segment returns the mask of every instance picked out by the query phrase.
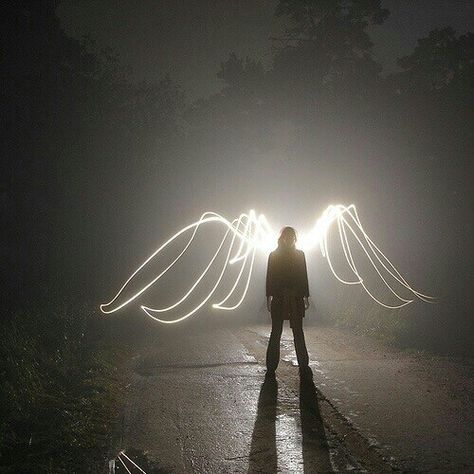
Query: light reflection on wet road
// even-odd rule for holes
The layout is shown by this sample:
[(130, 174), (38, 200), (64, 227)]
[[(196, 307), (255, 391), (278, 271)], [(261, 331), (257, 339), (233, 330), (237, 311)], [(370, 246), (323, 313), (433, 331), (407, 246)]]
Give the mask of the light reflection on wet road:
[[(391, 466), (401, 462), (405, 468), (409, 465), (427, 466), (438, 461), (434, 459), (403, 459), (396, 447), (383, 443), (386, 429), (377, 431), (378, 421), (364, 413), (370, 409), (381, 410), (367, 394), (354, 382), (351, 369), (345, 371), (333, 369), (336, 358), (324, 346), (329, 338), (333, 350), (339, 344), (337, 331), (330, 334), (325, 329), (311, 328), (307, 331), (308, 346), (311, 354), (315, 382), (300, 383), (291, 336), (285, 331), (282, 341), (282, 360), (278, 369), (276, 382), (265, 381), (263, 362), (269, 330), (268, 326), (246, 328), (226, 327), (222, 324), (211, 329), (195, 324), (192, 328), (150, 331), (130, 365), (130, 386), (127, 393), (122, 434), (123, 447), (143, 450), (167, 472), (230, 473), (236, 472), (289, 473), (340, 472), (392, 472)], [(374, 379), (381, 374), (375, 357), (359, 363), (369, 368)], [(445, 459), (438, 462), (453, 466), (457, 460)], [(340, 357), (350, 360), (348, 347)], [(398, 459), (390, 459), (391, 452), (396, 453)], [(397, 432), (390, 439), (397, 441)]]

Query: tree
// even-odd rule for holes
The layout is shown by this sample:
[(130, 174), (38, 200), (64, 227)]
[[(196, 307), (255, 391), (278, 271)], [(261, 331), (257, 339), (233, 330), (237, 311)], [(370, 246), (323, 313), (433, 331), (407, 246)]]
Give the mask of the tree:
[(410, 54), (399, 59), (398, 64), (404, 70), (396, 75), (400, 93), (416, 92), (416, 94), (439, 91), (445, 92), (449, 89), (456, 89), (464, 94), (469, 94), (473, 98), (474, 68), (474, 33), (457, 36), (455, 31), (450, 27), (433, 29), (427, 37), (419, 39), (415, 50)]
[(381, 24), (387, 17), (389, 12), (381, 7), (381, 0), (281, 0), (277, 6), (275, 14), (288, 20), (289, 24), (283, 37), (277, 39), (278, 43), (274, 60), (275, 84), (283, 81), (291, 84), (290, 88), (298, 87), (316, 100), (320, 99), (323, 91), (330, 92), (331, 100), (342, 93), (344, 97), (365, 95), (368, 85), (377, 78), (381, 68), (372, 58), (372, 43), (367, 32), (368, 25)]
[[(129, 208), (138, 183), (143, 186), (150, 176), (156, 176), (158, 150), (162, 150), (165, 139), (176, 129), (177, 112), (183, 101), (181, 90), (169, 79), (163, 78), (149, 84), (134, 84), (109, 50), (100, 51), (92, 41), (69, 38), (62, 29), (56, 14), (58, 1), (21, 0), (16, 2), (1, 2), (0, 19), (3, 31), (0, 70), (3, 87), (1, 96), (3, 155), (0, 186), (2, 209), (5, 221), (5, 239), (0, 244), (0, 251), (5, 257), (9, 275), (5, 280), (10, 284), (8, 302), (13, 305), (28, 300), (24, 291), (35, 292), (37, 297), (47, 294), (42, 286), (51, 286), (68, 280), (65, 274), (68, 270), (82, 283), (88, 280), (81, 272), (105, 246), (101, 218), (110, 214), (106, 206), (116, 206), (122, 200)], [(83, 252), (74, 262), (74, 252), (81, 240), (96, 239), (95, 243), (87, 246), (92, 253), (87, 257)], [(63, 262), (71, 258), (75, 264), (65, 268)], [(116, 195), (115, 200), (101, 198), (107, 193)]]

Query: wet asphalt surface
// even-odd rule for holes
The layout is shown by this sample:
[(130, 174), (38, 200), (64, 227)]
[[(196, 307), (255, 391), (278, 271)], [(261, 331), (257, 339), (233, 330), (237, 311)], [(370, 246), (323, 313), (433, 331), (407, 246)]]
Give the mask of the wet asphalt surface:
[(396, 351), (368, 338), (329, 328), (308, 326), (305, 331), (314, 380), (300, 381), (290, 329), (286, 326), (282, 338), (281, 360), (275, 381), (265, 379), (264, 357), (270, 329), (268, 325), (238, 327), (222, 319), (217, 324), (193, 323), (181, 326), (149, 326), (124, 372), (126, 380), (121, 437), (122, 449), (139, 449), (158, 465), (162, 473), (244, 473), (393, 472), (474, 472), (473, 366), (471, 360), (458, 360)]

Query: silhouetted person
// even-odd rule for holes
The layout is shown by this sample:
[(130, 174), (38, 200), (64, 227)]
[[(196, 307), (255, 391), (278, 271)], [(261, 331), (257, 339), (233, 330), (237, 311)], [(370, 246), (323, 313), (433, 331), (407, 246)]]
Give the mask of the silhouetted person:
[(303, 332), (303, 318), (306, 310), (309, 306), (309, 292), (306, 262), (304, 252), (295, 248), (297, 238), (295, 229), (287, 226), (282, 229), (278, 242), (278, 247), (270, 253), (268, 260), (266, 283), (267, 309), (271, 312), (272, 328), (266, 356), (267, 376), (272, 378), (279, 363), (280, 353), (280, 342), (284, 320), (289, 320), (293, 332), (295, 348), (301, 376), (312, 376), (309, 366), (309, 360)]

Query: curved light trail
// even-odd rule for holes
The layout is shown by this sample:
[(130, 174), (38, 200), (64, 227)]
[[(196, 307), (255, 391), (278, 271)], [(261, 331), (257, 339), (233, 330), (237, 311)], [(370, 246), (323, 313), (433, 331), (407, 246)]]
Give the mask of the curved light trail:
[[(165, 307), (157, 308), (141, 305), (141, 309), (152, 319), (167, 324), (177, 323), (188, 318), (209, 302), (213, 308), (230, 311), (240, 306), (246, 295), (249, 287), (257, 250), (267, 254), (275, 248), (278, 235), (272, 228), (263, 214), (257, 215), (253, 209), (230, 221), (216, 213), (210, 211), (203, 213), (199, 219), (178, 231), (149, 256), (128, 278), (110, 302), (100, 305), (101, 312), (108, 314), (115, 312), (132, 303), (160, 280), (183, 256), (192, 244), (198, 231), (209, 225), (219, 225), (225, 232), (217, 248), (204, 269), (195, 281), (175, 303)], [(385, 308), (400, 308), (411, 303), (416, 299), (431, 303), (433, 298), (414, 289), (403, 277), (392, 263), (366, 233), (360, 221), (355, 204), (347, 205), (329, 205), (310, 231), (300, 236), (297, 243), (298, 247), (306, 252), (318, 247), (335, 278), (342, 283), (348, 285), (360, 285), (373, 300)], [(173, 260), (156, 276), (138, 290), (125, 297), (125, 293), (132, 281), (136, 279), (154, 259), (179, 237), (187, 234), (191, 234), (183, 248)], [(208, 294), (193, 307), (174, 319), (162, 319), (159, 315), (173, 310), (182, 305), (192, 296), (199, 284), (225, 252), (224, 263), (220, 264), (214, 284)], [(390, 304), (383, 301), (368, 288), (354, 257), (354, 248), (350, 245), (353, 240), (377, 276), (393, 297), (395, 303)], [(328, 243), (330, 229), (337, 229), (336, 238), (353, 279), (344, 279), (334, 267)], [(224, 278), (230, 269), (237, 265), (238, 271), (227, 294), (217, 302), (210, 301), (223, 282)], [(238, 300), (233, 303), (226, 303), (234, 297)]]
[(118, 453), (118, 454), (116, 458), (120, 463), (126, 471), (127, 473), (132, 474), (131, 468), (132, 469), (137, 470), (141, 473), (143, 474), (147, 474), (143, 469), (126, 454), (124, 450), (123, 450)]

